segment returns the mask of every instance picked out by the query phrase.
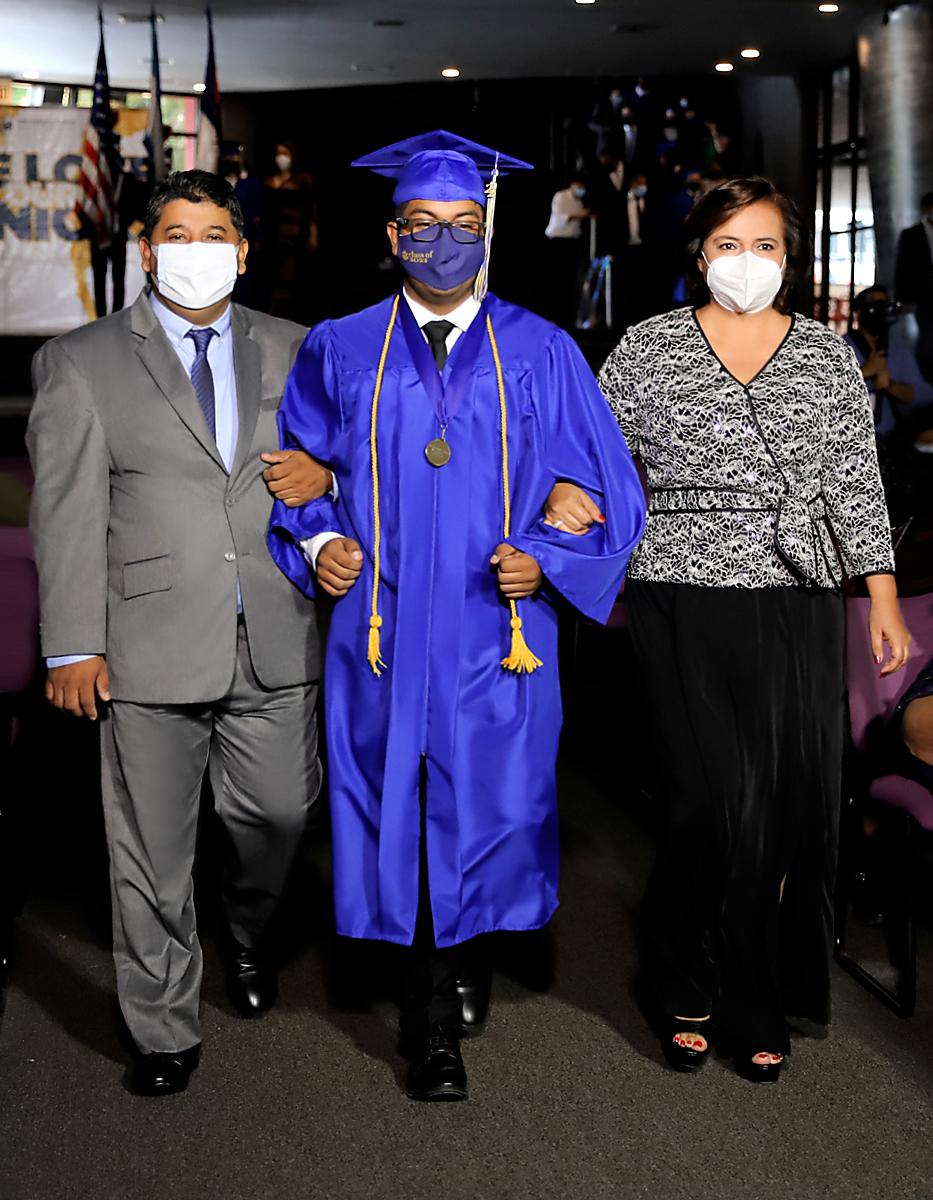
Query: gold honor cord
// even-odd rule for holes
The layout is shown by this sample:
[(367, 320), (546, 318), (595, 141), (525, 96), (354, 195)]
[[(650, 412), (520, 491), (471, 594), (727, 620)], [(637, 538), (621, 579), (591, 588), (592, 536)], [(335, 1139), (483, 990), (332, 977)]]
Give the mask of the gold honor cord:
[[(499, 398), (502, 453), (502, 473), (504, 500), (503, 540), (507, 543), (511, 530), (511, 513), (506, 398), (500, 358), (491, 320), (487, 314), (487, 330), (495, 367)], [(505, 669), (518, 673), (530, 673), (543, 665), (526, 644), (522, 631), (522, 620), (518, 615), (516, 601), (509, 599), (512, 636), (510, 654), (500, 662)]]
[(370, 442), (373, 496), (374, 560), (374, 569), (370, 623), (368, 635), (368, 661), (374, 674), (379, 678), (387, 664), (381, 659), (380, 634), (382, 619), (378, 611), (381, 559), (381, 531), (377, 429), (378, 408), (387, 358), (399, 304), (400, 296), (396, 294), (392, 307), (378, 366), (372, 404)]
[[(374, 569), (371, 612), (368, 635), (368, 662), (374, 674), (379, 678), (387, 664), (381, 659), (380, 632), (383, 623), (378, 607), (381, 559), (381, 533), (377, 436), (377, 416), (386, 362), (400, 299), (397, 294), (393, 304), (378, 367), (372, 403), (370, 441), (373, 491)], [(511, 514), (506, 399), (501, 363), (490, 317), (487, 314), (486, 325), (495, 367), (499, 398), (504, 506), (504, 540), (508, 540), (511, 527)], [(518, 673), (531, 673), (543, 664), (527, 646), (522, 631), (522, 620), (518, 615), (516, 602), (510, 599), (512, 640), (510, 654), (500, 662), (505, 669)]]

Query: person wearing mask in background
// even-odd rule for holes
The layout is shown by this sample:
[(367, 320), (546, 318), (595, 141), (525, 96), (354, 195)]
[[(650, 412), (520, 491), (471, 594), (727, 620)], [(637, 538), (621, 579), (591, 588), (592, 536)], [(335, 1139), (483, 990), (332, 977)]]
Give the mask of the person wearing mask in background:
[(921, 218), (918, 223), (902, 231), (898, 241), (895, 272), (895, 297), (898, 303), (915, 306), (918, 331), (916, 354), (920, 371), (929, 382), (933, 383), (933, 191), (920, 198)]
[(241, 213), (230, 186), (215, 175), (196, 170), (170, 175), (154, 187), (139, 250), (149, 285), (129, 309), (48, 341), (34, 359), (35, 398), (26, 439), (36, 478), (30, 518), (37, 554), (47, 699), (74, 715), (101, 721), (103, 802), (110, 861), (117, 991), (123, 1015), (138, 1050), (130, 1080), (136, 1092), (156, 1097), (183, 1090), (200, 1057), (199, 998), (203, 958), (196, 930), (192, 881), (202, 777), (209, 766), (215, 805), (233, 848), (225, 879), (228, 993), (244, 1017), (264, 1014), (276, 999), (275, 965), (263, 940), (321, 781), (315, 727), (319, 650), (314, 605), (283, 580), (263, 542), (274, 492), (286, 503), (300, 503), (330, 487), (331, 475), (298, 451), (276, 451), (276, 412), (286, 376), (306, 329), (229, 303), (233, 285), (248, 260)]
[(309, 326), (317, 317), (315, 257), (319, 248), (316, 200), (312, 175), (300, 168), (295, 143), (282, 141), (275, 145), (275, 172), (266, 179), (265, 195), (264, 276), (266, 282), (265, 311)]
[(552, 199), (550, 217), (544, 234), (549, 239), (550, 279), (552, 290), (550, 317), (564, 329), (572, 330), (575, 326), (582, 279), (587, 253), (583, 235), (583, 224), (592, 214), (585, 204), (586, 186), (584, 179), (574, 177), (567, 187), (556, 192)]
[(664, 306), (663, 263), (659, 262), (659, 250), (655, 212), (646, 174), (636, 174), (631, 177), (625, 193), (624, 225), (616, 255), (614, 277), (624, 325), (631, 325), (655, 313)]
[[(624, 116), (624, 102), (622, 89), (615, 85), (607, 96), (596, 101), (587, 127), (596, 134), (595, 154), (599, 157), (608, 147), (616, 145), (622, 140)], [(627, 110), (631, 115), (631, 108)]]
[[(711, 1026), (730, 1040), (738, 1072), (756, 1083), (776, 1080), (789, 1047), (788, 1018), (828, 1022), (844, 720), (844, 609), (841, 590), (847, 578), (864, 577), (871, 597), (869, 624), (872, 653), (882, 676), (904, 667), (911, 641), (899, 611), (889, 524), (878, 466), (870, 403), (851, 348), (825, 327), (790, 310), (790, 296), (809, 268), (808, 237), (798, 209), (765, 178), (728, 181), (701, 197), (686, 220), (687, 272), (696, 308), (679, 309), (633, 327), (607, 359), (598, 379), (633, 452), (644, 463), (650, 495), (647, 533), (634, 555), (625, 590), (626, 611), (650, 723), (652, 754), (646, 774), (666, 820), (640, 915), (643, 980), (663, 1027), (662, 1048), (674, 1069), (695, 1071), (709, 1054)], [(585, 490), (559, 483), (548, 504), (548, 519), (581, 534), (591, 523)]]
[[(409, 1063), (406, 1091), (416, 1101), (461, 1100), (468, 1092), (459, 1037), (478, 1030), (490, 1001), (490, 970), (479, 935), (543, 927), (555, 911), (559, 856), (555, 768), (561, 722), (557, 653), (557, 612), (563, 600), (600, 622), (607, 619), (644, 519), (644, 498), (628, 452), (573, 339), (551, 324), (486, 292), (495, 178), (529, 165), (440, 129), (384, 148), (354, 163), (396, 181), (388, 238), (405, 276), (402, 290), (370, 309), (317, 327), (300, 350), (279, 416), (284, 445), (298, 444), (333, 467), (340, 495), (295, 510), (276, 504), (269, 531), (272, 554), (304, 595), (319, 587), (336, 598), (327, 650), (327, 736), (337, 930), (343, 936), (392, 942), (404, 947), (400, 1032)], [(589, 477), (608, 515), (588, 543), (544, 524), (542, 510), (555, 479)]]

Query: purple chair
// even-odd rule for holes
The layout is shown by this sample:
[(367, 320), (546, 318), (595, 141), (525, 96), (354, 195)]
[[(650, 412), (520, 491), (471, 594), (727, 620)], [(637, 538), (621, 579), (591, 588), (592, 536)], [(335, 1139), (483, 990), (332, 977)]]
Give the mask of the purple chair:
[[(39, 664), (39, 615), (38, 584), (32, 544), (28, 529), (0, 526), (0, 772), (7, 773), (16, 722), (28, 702)], [(7, 808), (13, 802), (12, 789), (5, 778), (0, 806), (0, 989), (9, 980), (12, 922), (21, 909), (21, 891), (13, 815)], [(12, 474), (28, 487), (32, 482), (27, 459), (0, 459), (0, 469)]]
[[(877, 773), (878, 765), (872, 766), (872, 750), (900, 700), (933, 655), (933, 594), (903, 598), (902, 612), (913, 637), (912, 657), (904, 671), (881, 679), (872, 658), (868, 629), (869, 600), (860, 598), (849, 598), (847, 643), (849, 708), (853, 756), (849, 780), (863, 779), (861, 785), (850, 786), (844, 809), (842, 847), (836, 908), (836, 958), (842, 967), (902, 1017), (912, 1016), (916, 1000), (917, 966), (913, 888), (912, 884), (917, 856), (933, 827), (933, 796), (926, 787), (898, 773)], [(885, 929), (897, 973), (897, 984), (891, 989), (846, 951), (847, 916), (852, 878), (850, 849), (862, 835), (860, 824), (866, 799), (879, 806), (889, 835), (886, 842), (895, 858), (890, 873), (894, 894), (885, 897)]]

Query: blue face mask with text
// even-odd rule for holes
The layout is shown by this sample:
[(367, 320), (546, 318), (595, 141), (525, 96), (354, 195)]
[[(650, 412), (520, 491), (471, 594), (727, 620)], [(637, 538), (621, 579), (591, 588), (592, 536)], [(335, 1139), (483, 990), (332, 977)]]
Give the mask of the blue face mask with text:
[(454, 288), (478, 275), (486, 253), (482, 236), (477, 242), (464, 245), (455, 241), (449, 229), (443, 228), (435, 242), (418, 242), (409, 235), (400, 235), (398, 241), (398, 256), (405, 273), (433, 288), (442, 291)]

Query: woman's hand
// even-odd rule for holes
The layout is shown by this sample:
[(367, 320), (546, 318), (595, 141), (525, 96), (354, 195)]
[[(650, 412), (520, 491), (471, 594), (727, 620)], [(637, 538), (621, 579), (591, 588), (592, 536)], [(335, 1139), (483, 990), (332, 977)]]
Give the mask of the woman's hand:
[(559, 481), (551, 491), (545, 506), (545, 523), (578, 536), (586, 533), (593, 523), (605, 524), (605, 518), (598, 507), (585, 491), (573, 484)]
[(330, 471), (300, 449), (264, 453), (260, 456), (262, 461), (271, 464), (263, 473), (263, 477), (271, 494), (289, 507), (297, 507), (326, 495), (333, 488), (333, 477)]
[[(911, 637), (900, 611), (894, 577), (890, 575), (873, 575), (866, 580), (871, 600), (869, 616), (869, 630), (873, 657), (876, 665), (881, 666), (880, 676), (884, 677), (902, 669), (909, 659)], [(890, 649), (890, 659), (882, 667), (885, 641)]]

